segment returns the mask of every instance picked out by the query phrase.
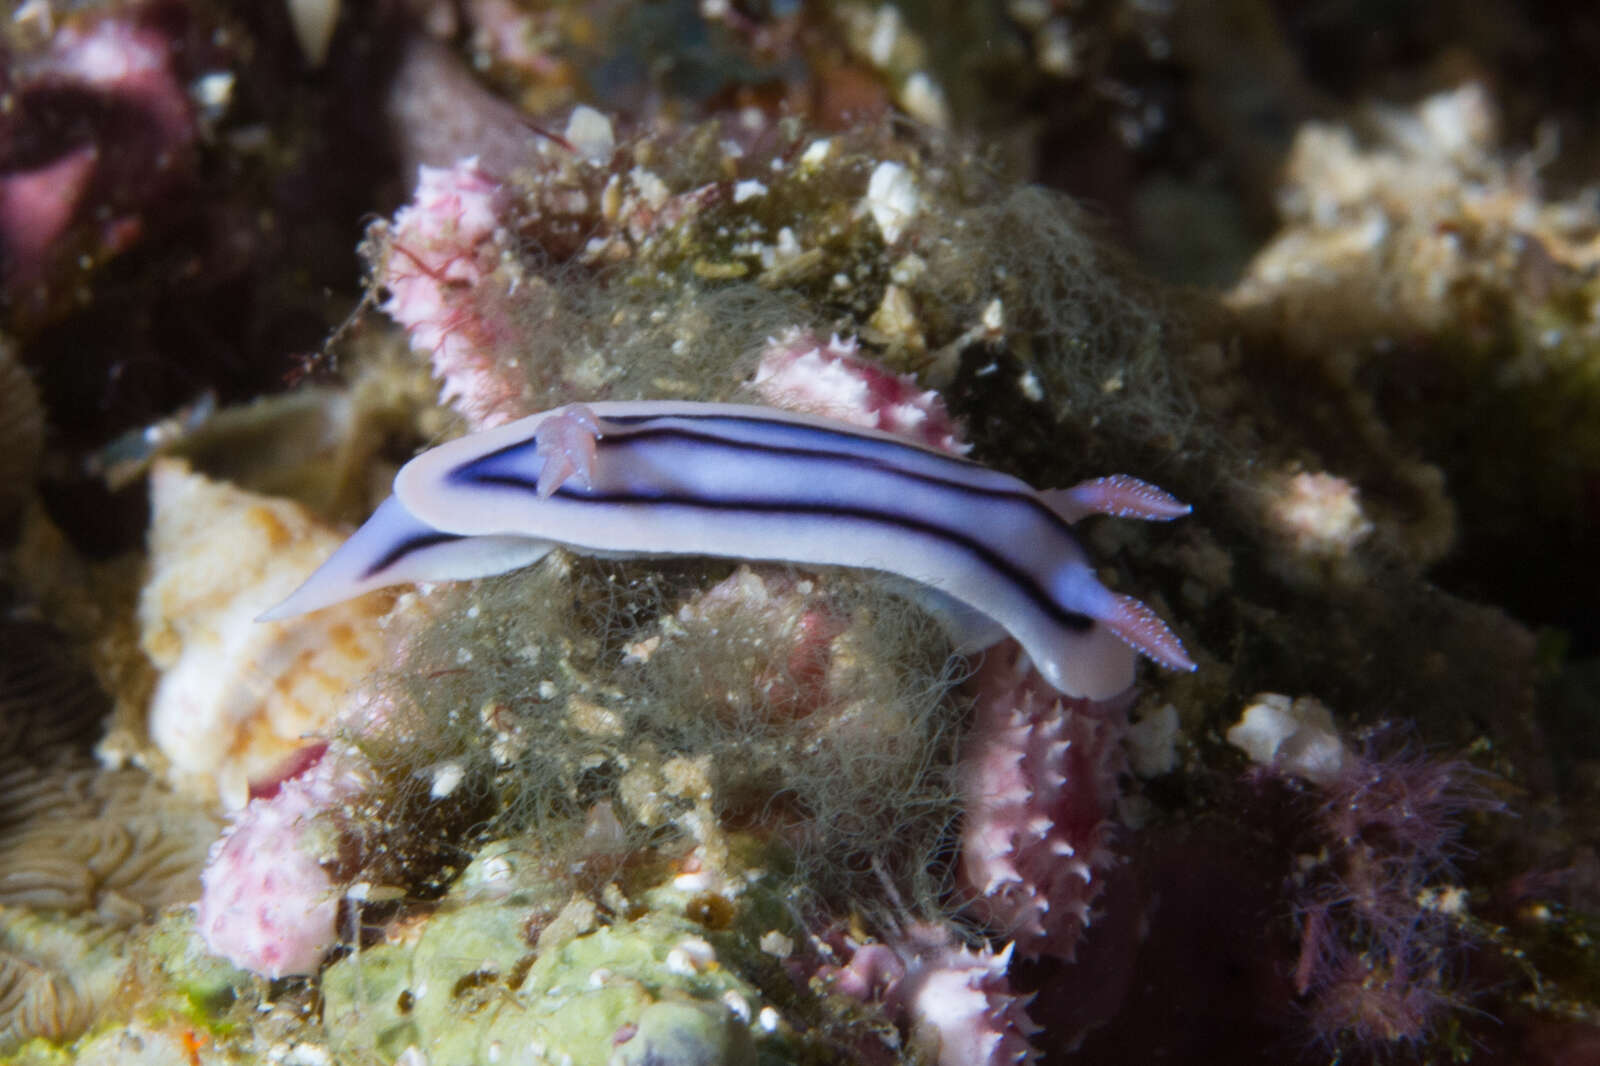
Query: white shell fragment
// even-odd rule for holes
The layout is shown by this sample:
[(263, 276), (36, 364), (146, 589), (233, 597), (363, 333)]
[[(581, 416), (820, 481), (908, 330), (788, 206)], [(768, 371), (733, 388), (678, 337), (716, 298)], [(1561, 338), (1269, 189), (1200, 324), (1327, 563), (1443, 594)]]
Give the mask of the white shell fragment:
[(376, 621), (388, 610), (391, 596), (356, 598), (322, 613), (284, 623), (256, 624), (255, 616), (292, 590), (304, 573), (341, 543), (341, 534), (292, 501), (253, 494), (193, 473), (180, 460), (158, 459), (151, 473), (150, 574), (138, 606), (141, 647), (161, 672), (149, 710), (150, 737), (169, 762), (174, 785), (236, 805), (246, 799), (249, 781), (268, 775), (310, 735), (326, 731), (346, 691), (377, 664), (383, 645)]
[(1148, 779), (1169, 773), (1179, 765), (1178, 742), (1181, 736), (1180, 717), (1176, 707), (1169, 703), (1143, 717), (1129, 726), (1126, 738), (1127, 752), (1131, 768), (1138, 777)]
[(1318, 700), (1308, 697), (1294, 699), (1282, 694), (1262, 693), (1246, 708), (1241, 718), (1225, 735), (1229, 743), (1245, 752), (1255, 764), (1273, 767), (1281, 772), (1318, 785), (1327, 785), (1335, 780), (1345, 764), (1347, 754), (1328, 708)]
[(913, 174), (900, 163), (882, 162), (874, 170), (870, 178), (864, 203), (881, 232), (886, 243), (893, 246), (921, 209), (920, 197)]
[(926, 72), (916, 71), (907, 78), (899, 93), (899, 104), (911, 117), (936, 129), (948, 129), (950, 122), (949, 108), (942, 90)]
[(581, 157), (592, 163), (601, 164), (610, 160), (615, 150), (615, 137), (612, 123), (606, 115), (591, 107), (580, 105), (570, 115), (564, 136)]
[(340, 0), (287, 0), (288, 10), (297, 42), (309, 66), (320, 67), (325, 60), (340, 13)]

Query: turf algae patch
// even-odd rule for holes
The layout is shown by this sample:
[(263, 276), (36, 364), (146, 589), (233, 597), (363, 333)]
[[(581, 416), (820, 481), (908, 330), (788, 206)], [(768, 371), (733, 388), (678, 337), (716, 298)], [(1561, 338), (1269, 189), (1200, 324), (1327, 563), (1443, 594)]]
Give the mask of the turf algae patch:
[(646, 864), (701, 848), (713, 863), (731, 832), (755, 832), (790, 850), (799, 864), (795, 878), (819, 894), (878, 900), (886, 872), (901, 892), (931, 904), (949, 871), (935, 860), (957, 811), (952, 749), (963, 706), (952, 691), (964, 668), (931, 618), (877, 581), (833, 572), (816, 578), (775, 567), (737, 567), (695, 561), (638, 563), (579, 560), (559, 554), (523, 572), (443, 591), (432, 622), (414, 636), (380, 686), (395, 712), (355, 741), (392, 789), (425, 805), (442, 766), (456, 784), (445, 803), (482, 797), (488, 833), (530, 833), (549, 855), (552, 871)]

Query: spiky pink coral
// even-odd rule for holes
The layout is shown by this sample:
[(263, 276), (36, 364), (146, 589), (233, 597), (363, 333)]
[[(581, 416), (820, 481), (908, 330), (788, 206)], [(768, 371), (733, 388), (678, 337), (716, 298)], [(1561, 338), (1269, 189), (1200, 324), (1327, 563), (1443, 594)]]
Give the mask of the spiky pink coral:
[[(1018, 670), (1005, 648), (996, 648), (975, 680), (979, 711), (963, 750), (960, 774), (966, 805), (960, 873), (975, 915), (1014, 936), (1018, 955), (1070, 957), (1102, 884), (1098, 876), (1109, 864), (1107, 817), (1115, 797), (1126, 708), (1122, 704), (1064, 700), (1032, 670)], [(959, 455), (969, 450), (938, 394), (859, 355), (855, 343), (834, 338), (825, 343), (809, 332), (792, 328), (770, 341), (751, 386), (769, 403), (883, 430)]]
[(859, 354), (856, 340), (833, 337), (825, 342), (807, 330), (790, 329), (769, 340), (750, 386), (769, 404), (893, 433), (912, 441), (959, 455), (971, 449), (961, 438), (960, 429), (936, 391), (922, 389), (913, 376), (896, 374)]
[(420, 166), (418, 186), (412, 202), (396, 214), (376, 281), (389, 291), (381, 308), (408, 332), (412, 349), (429, 356), (434, 376), (441, 382), (441, 400), (455, 407), (476, 430), (497, 425), (528, 413), (521, 405), (522, 383), (502, 366), (494, 346), (508, 328), (495, 303), (486, 297), (487, 283), (501, 258), (500, 221), (507, 197), (500, 183), (469, 156), (446, 168)]
[(1026, 958), (1048, 955), (1069, 959), (1090, 916), (1090, 905), (1103, 888), (1101, 875), (1110, 864), (1108, 814), (1117, 794), (1116, 776), (1122, 765), (1119, 742), (1125, 728), (1125, 704), (1064, 699), (1030, 669), (1021, 669), (997, 647), (974, 680), (978, 695), (975, 719), (961, 754), (960, 779), (966, 806), (959, 873), (965, 888), (972, 894), (971, 912), (1015, 938), (1018, 954)]
[(846, 965), (824, 968), (821, 976), (837, 991), (863, 1001), (880, 1001), (891, 1016), (909, 1025), (911, 1041), (928, 1061), (943, 1066), (1000, 1066), (1034, 1061), (1038, 1054), (1027, 1041), (1040, 1030), (1025, 1013), (1025, 1000), (1011, 991), (1007, 971), (1013, 946), (996, 953), (986, 948), (976, 951), (961, 944), (947, 927), (930, 923), (914, 923), (889, 944), (868, 944), (855, 947)]
[(912, 1021), (912, 1042), (940, 1066), (983, 1066), (1032, 1062), (1037, 1056), (1027, 1041), (1038, 1029), (1024, 1011), (1023, 1001), (1011, 992), (1007, 974), (1012, 944), (997, 954), (987, 949), (976, 952), (957, 943), (947, 929), (923, 924), (907, 931), (914, 948), (906, 974), (897, 991)]
[(322, 818), (366, 787), (359, 759), (348, 752), (326, 750), (302, 772), (279, 783), (271, 795), (254, 799), (238, 812), (212, 848), (202, 875), (202, 894), (197, 906), (197, 926), (209, 950), (248, 970), (271, 978), (314, 972), (337, 939), (336, 923), (341, 893), (327, 869), (339, 856), (342, 833)]

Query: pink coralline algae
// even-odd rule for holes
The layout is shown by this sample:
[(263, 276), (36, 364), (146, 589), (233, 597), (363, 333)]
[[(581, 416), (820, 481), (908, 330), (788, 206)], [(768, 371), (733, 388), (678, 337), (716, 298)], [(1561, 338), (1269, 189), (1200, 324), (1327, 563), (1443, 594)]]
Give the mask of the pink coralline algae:
[(824, 342), (807, 330), (791, 329), (768, 341), (751, 386), (762, 399), (773, 405), (893, 433), (914, 442), (954, 454), (965, 454), (971, 447), (960, 439), (960, 429), (935, 390), (923, 390), (913, 376), (896, 374), (859, 354), (857, 341), (835, 336)]
[(1019, 670), (1003, 647), (992, 650), (975, 680), (977, 699), (975, 720), (963, 747), (959, 772), (967, 809), (961, 837), (960, 879), (972, 896), (970, 912), (1014, 938), (1018, 954), (1026, 959), (1046, 955), (1071, 959), (1112, 857), (1108, 847), (1110, 809), (1116, 797), (1125, 707), (1121, 700), (1102, 703), (1062, 698), (1032, 670)]
[(283, 781), (269, 794), (250, 800), (212, 847), (202, 878), (202, 893), (197, 908), (197, 926), (209, 950), (248, 970), (271, 978), (315, 972), (329, 949), (337, 942), (337, 918), (342, 894), (328, 870), (340, 856), (342, 832), (329, 819), (341, 804), (362, 792), (366, 784), (357, 757), (337, 751), (326, 752), (300, 774)]
[(871, 943), (855, 948), (847, 965), (823, 968), (822, 976), (835, 991), (859, 1000), (881, 1002), (890, 1016), (908, 1023), (912, 1045), (930, 1062), (942, 1066), (997, 1066), (1031, 1062), (1039, 1056), (1027, 1039), (1040, 1030), (1025, 1013), (1025, 999), (1012, 993), (1007, 973), (1012, 950), (1010, 946), (997, 953), (988, 949), (974, 950), (961, 945), (946, 927), (930, 923), (915, 923), (891, 944)]
[(500, 216), (505, 207), (502, 186), (471, 157), (444, 168), (421, 166), (414, 200), (395, 215), (378, 281), (389, 293), (381, 308), (408, 332), (412, 349), (429, 357), (435, 378), (441, 382), (441, 401), (456, 407), (474, 429), (490, 428), (525, 414), (516, 377), (500, 369), (499, 340), (511, 330), (486, 294), (487, 284), (501, 259)]

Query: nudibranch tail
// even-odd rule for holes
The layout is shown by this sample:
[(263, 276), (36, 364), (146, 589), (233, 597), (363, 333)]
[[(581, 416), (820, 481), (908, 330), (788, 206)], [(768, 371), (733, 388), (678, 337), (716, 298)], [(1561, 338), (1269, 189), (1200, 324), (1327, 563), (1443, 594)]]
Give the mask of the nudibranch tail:
[(1197, 667), (1187, 653), (1181, 641), (1166, 623), (1148, 606), (1134, 597), (1120, 594), (1112, 594), (1114, 609), (1098, 619), (1106, 628), (1129, 646), (1166, 668), (1181, 671), (1193, 671)]
[(1066, 489), (1043, 490), (1040, 495), (1059, 517), (1072, 524), (1085, 516), (1097, 514), (1165, 522), (1191, 513), (1191, 507), (1158, 487), (1131, 476), (1119, 474), (1088, 480)]
[(402, 583), (461, 580), (498, 574), (532, 564), (552, 549), (550, 542), (522, 536), (464, 536), (443, 532), (417, 519), (392, 495), (378, 507), (372, 516), (286, 599), (259, 616), (256, 621), (277, 621), (324, 608), (376, 589)]

